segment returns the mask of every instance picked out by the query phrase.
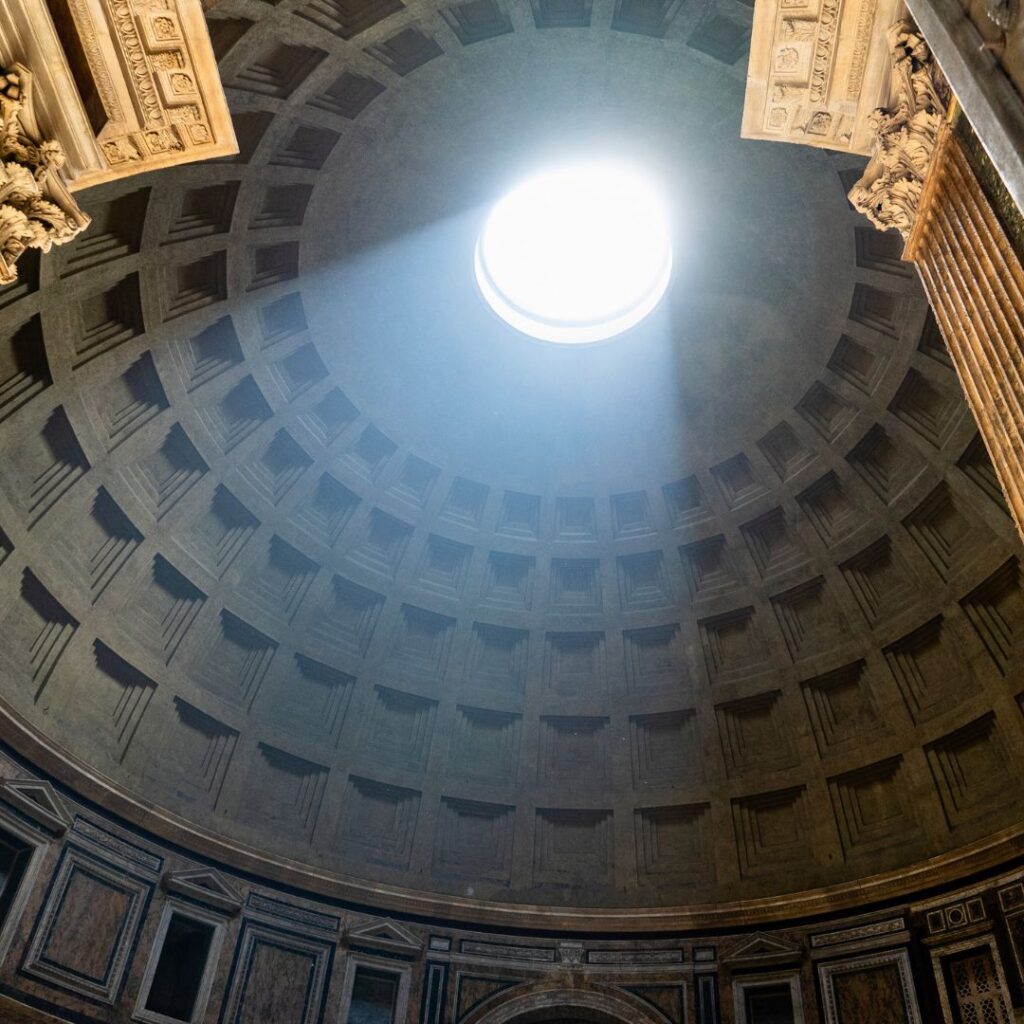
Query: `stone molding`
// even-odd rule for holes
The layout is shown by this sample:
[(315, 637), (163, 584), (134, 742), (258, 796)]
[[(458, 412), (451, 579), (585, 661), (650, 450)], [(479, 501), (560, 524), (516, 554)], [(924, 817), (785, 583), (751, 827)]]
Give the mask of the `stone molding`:
[(30, 818), (52, 836), (62, 836), (71, 824), (71, 818), (66, 808), (49, 783), (32, 780), (19, 780), (11, 779), (0, 782), (0, 799)]
[(395, 954), (416, 955), (422, 950), (422, 943), (409, 931), (393, 921), (386, 919), (382, 921), (378, 920), (347, 929), (345, 935), (346, 940), (350, 946), (359, 946)]
[(213, 869), (198, 869), (193, 871), (166, 872), (162, 879), (163, 888), (167, 891), (233, 916), (240, 912), (242, 905), (242, 898), (220, 873)]
[(559, 1013), (569, 1010), (583, 1010), (600, 1014), (599, 1020), (629, 1022), (633, 1024), (653, 1024), (664, 1017), (651, 1011), (637, 998), (622, 991), (598, 986), (589, 987), (542, 987), (526, 992), (520, 987), (486, 1001), (487, 1005), (463, 1018), (461, 1024), (506, 1024), (528, 1015), (546, 1010)]
[(780, 965), (800, 960), (803, 951), (800, 945), (786, 939), (761, 933), (755, 934), (738, 942), (726, 950), (721, 952), (719, 958), (721, 962), (744, 966), (761, 965)]

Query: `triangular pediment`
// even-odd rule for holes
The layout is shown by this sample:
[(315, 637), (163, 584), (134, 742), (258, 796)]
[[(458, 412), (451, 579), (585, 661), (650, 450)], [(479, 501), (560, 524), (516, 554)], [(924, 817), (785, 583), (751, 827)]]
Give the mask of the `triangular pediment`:
[(240, 894), (227, 881), (220, 873), (212, 869), (196, 869), (184, 871), (165, 873), (162, 886), (169, 892), (185, 896), (195, 901), (230, 914), (235, 914), (241, 909), (242, 901)]
[(0, 781), (0, 798), (26, 815), (50, 833), (56, 836), (62, 835), (71, 825), (71, 817), (66, 807), (48, 782), (33, 780), (9, 780)]
[(422, 943), (410, 932), (400, 925), (390, 920), (379, 922), (373, 922), (351, 928), (347, 931), (346, 936), (350, 944), (410, 953), (418, 952), (422, 947)]
[(742, 939), (721, 955), (720, 959), (724, 962), (734, 963), (743, 961), (760, 962), (781, 962), (799, 959), (802, 954), (800, 945), (789, 940), (761, 933), (757, 933)]

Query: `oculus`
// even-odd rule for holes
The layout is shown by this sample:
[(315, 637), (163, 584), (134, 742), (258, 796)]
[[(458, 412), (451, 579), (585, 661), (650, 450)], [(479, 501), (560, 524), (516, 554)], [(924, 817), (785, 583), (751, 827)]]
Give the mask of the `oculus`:
[(519, 332), (551, 343), (584, 344), (606, 340), (633, 328), (660, 303), (673, 272), (669, 208), (650, 178), (634, 166), (606, 161), (589, 161), (560, 167), (537, 175), (516, 186), (492, 207), (475, 249), (475, 275), (482, 296), (495, 313)]

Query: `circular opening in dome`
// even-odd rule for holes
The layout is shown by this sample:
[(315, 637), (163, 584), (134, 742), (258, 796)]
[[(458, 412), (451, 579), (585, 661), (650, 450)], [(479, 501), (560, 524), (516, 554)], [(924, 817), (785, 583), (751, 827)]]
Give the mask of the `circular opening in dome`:
[(559, 168), (528, 179), (500, 199), (491, 211), (476, 246), (475, 269), (479, 289), (488, 304), (507, 324), (528, 335), (551, 343), (582, 344), (606, 340), (638, 324), (660, 303), (673, 270), (668, 206), (648, 176), (632, 166), (598, 160)]

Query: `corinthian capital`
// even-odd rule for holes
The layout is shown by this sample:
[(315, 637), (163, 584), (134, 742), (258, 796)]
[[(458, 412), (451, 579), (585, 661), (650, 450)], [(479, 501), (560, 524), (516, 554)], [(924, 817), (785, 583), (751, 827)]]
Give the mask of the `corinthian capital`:
[(906, 240), (914, 223), (924, 182), (946, 109), (940, 77), (929, 47), (915, 26), (907, 21), (899, 21), (888, 32), (892, 65), (893, 102), (887, 107), (875, 109), (870, 121), (874, 134), (873, 153), (863, 175), (848, 193), (852, 205), (882, 231), (897, 228)]
[(0, 70), (0, 286), (14, 282), (17, 277), (17, 261), (27, 248), (35, 248), (47, 253), (52, 246), (70, 241), (89, 224), (89, 220), (71, 196), (59, 173), (65, 157), (59, 143), (43, 139), (32, 110), (31, 73), (23, 65), (17, 64), (9, 71)]

